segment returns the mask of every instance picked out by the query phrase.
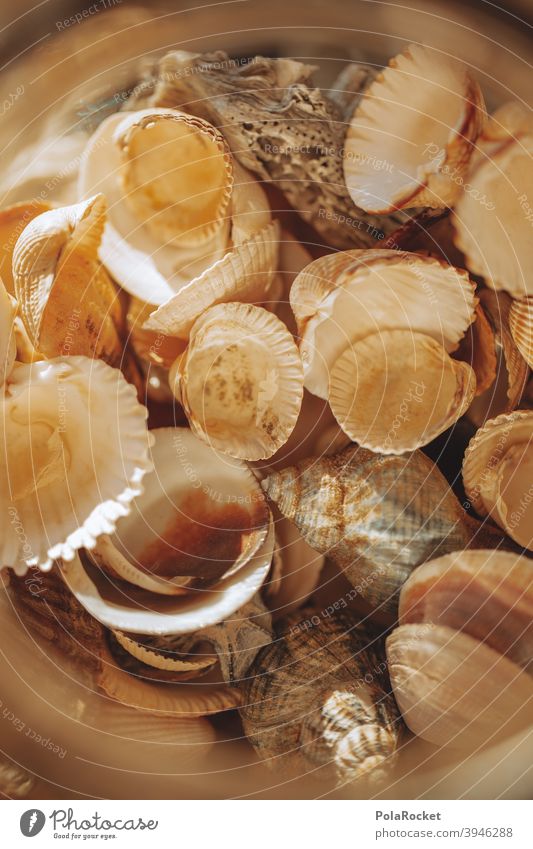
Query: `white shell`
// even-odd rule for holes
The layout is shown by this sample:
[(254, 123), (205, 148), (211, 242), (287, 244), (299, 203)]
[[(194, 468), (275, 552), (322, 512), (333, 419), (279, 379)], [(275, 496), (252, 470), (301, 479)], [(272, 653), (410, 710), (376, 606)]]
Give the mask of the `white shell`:
[(121, 372), (99, 361), (77, 355), (29, 364), (15, 364), (7, 384), (0, 417), (0, 441), (2, 445), (0, 563), (22, 573), (32, 564), (49, 570), (54, 559), (72, 560), (80, 547), (92, 548), (100, 535), (112, 533), (119, 518), (128, 514), (131, 502), (142, 490), (142, 480), (150, 467), (149, 450), (150, 439), (146, 426), (146, 409), (138, 403), (134, 387), (127, 383)]
[(14, 363), (16, 355), (15, 320), (16, 308), (16, 304), (14, 300), (8, 293), (0, 278), (0, 386), (2, 386), (9, 375)]

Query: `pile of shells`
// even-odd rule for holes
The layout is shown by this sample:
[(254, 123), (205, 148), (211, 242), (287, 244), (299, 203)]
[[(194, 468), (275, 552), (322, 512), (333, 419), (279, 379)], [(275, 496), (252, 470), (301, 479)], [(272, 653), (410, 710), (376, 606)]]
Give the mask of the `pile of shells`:
[[(313, 69), (294, 60), (261, 58), (237, 64), (223, 54), (169, 53), (156, 64), (156, 71), (87, 137), (67, 198), (45, 193), (0, 211), (0, 373), (1, 398), (0, 561), (22, 623), (86, 670), (92, 688), (102, 695), (108, 725), (163, 743), (179, 743), (182, 760), (206, 754), (223, 725), (206, 717), (237, 712), (256, 759), (273, 769), (332, 782), (386, 782), (404, 742), (416, 735), (433, 745), (469, 748), (524, 727), (532, 694), (533, 410), (529, 368), (533, 366), (533, 318), (531, 217), (533, 126), (529, 112), (510, 102), (488, 117), (479, 85), (464, 64), (422, 45), (411, 45), (380, 73), (356, 64), (344, 68), (330, 95), (313, 86)], [(347, 589), (324, 613), (323, 568)], [(43, 573), (44, 598), (29, 593), (27, 571)]]

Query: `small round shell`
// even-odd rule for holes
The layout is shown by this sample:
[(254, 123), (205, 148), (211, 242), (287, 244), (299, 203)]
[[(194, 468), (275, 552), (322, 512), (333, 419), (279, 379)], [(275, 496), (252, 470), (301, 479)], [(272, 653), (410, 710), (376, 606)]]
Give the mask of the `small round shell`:
[(454, 361), (439, 343), (427, 336), (406, 330), (396, 330), (373, 334), (349, 346), (334, 365), (331, 373), (329, 397), (332, 411), (341, 427), (353, 441), (364, 447), (387, 454), (400, 454), (425, 445), (457, 421), (470, 405), (475, 393), (476, 380), (473, 370), (466, 363)]
[(528, 365), (533, 369), (533, 296), (518, 300), (513, 302), (509, 315), (509, 325), (514, 341)]
[(149, 450), (150, 438), (146, 428), (146, 409), (137, 402), (135, 390), (118, 371), (98, 360), (72, 356), (27, 365), (15, 364), (8, 381), (0, 418), (2, 453), (1, 497), (2, 515), (0, 563), (22, 573), (33, 564), (45, 570), (50, 568), (54, 559), (72, 560), (80, 547), (92, 548), (101, 534), (112, 533), (119, 517), (127, 515), (132, 499), (143, 491), (141, 482), (150, 467)]
[(389, 65), (367, 88), (351, 120), (347, 134), (344, 153), (344, 174), (347, 187), (355, 204), (368, 212), (386, 213), (396, 209), (425, 206), (436, 208), (450, 206), (461, 191), (461, 180), (465, 173), (473, 148), (473, 144), (482, 129), (486, 116), (481, 90), (464, 64), (428, 47), (412, 44), (403, 52), (389, 61)]
[(236, 303), (213, 306), (200, 317), (192, 328), (189, 346), (171, 374), (171, 388), (185, 410), (192, 429), (198, 436), (216, 449), (235, 457), (250, 460), (266, 459), (274, 454), (288, 439), (297, 421), (303, 394), (303, 371), (298, 349), (284, 324), (271, 313), (257, 306)]
[(479, 430), (471, 441), (465, 454), (462, 471), (465, 489), (468, 497), (479, 514), (485, 516), (489, 515), (506, 533), (520, 545), (533, 550), (533, 499), (531, 495), (531, 482), (533, 478), (533, 411), (516, 411), (508, 415), (504, 414), (490, 420)]

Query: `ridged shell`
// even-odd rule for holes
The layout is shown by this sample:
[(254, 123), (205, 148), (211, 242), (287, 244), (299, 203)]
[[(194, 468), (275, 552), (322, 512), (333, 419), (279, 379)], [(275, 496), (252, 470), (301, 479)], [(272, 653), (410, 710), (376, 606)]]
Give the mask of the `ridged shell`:
[(13, 255), (13, 274), (15, 290), (24, 324), (34, 348), (48, 357), (76, 354), (100, 358), (112, 365), (121, 365), (124, 347), (120, 337), (122, 313), (117, 291), (97, 257), (106, 215), (106, 200), (101, 194), (73, 206), (52, 209), (34, 218), (23, 231), (16, 244)]
[(12, 261), (14, 248), (19, 237), (27, 225), (37, 216), (50, 209), (48, 204), (35, 199), (31, 201), (22, 202), (0, 210), (0, 276), (7, 290), (11, 295), (15, 295), (15, 290), (12, 271)]
[(377, 455), (356, 446), (351, 446), (336, 455), (309, 459), (282, 471), (272, 473), (262, 484), (266, 492), (287, 518), (294, 522), (311, 547), (336, 563), (359, 593), (375, 607), (396, 616), (399, 590), (414, 568), (427, 560), (468, 546), (487, 547), (487, 532), (465, 513), (443, 476), (430, 459), (418, 451), (402, 457)]
[(303, 395), (303, 370), (298, 350), (286, 326), (271, 313), (259, 307), (247, 304), (231, 303), (211, 307), (194, 324), (186, 352), (177, 362), (170, 375), (170, 386), (184, 408), (193, 432), (214, 448), (233, 457), (254, 460), (269, 458), (287, 441), (297, 421)]
[(426, 623), (401, 625), (386, 640), (388, 665), (394, 694), (404, 720), (413, 733), (439, 746), (451, 746), (467, 750), (482, 744), (491, 744), (505, 735), (530, 725), (533, 694), (533, 678), (507, 658), (466, 633), (443, 626)]
[(405, 582), (400, 593), (399, 612), (400, 625), (416, 623), (431, 623), (461, 630), (482, 641), (517, 664), (533, 671), (533, 561), (514, 553), (495, 550), (459, 551), (428, 562), (418, 567)]
[(413, 450), (427, 444), (457, 421), (469, 407), (474, 397), (476, 382), (475, 374), (468, 364), (453, 360), (439, 343), (428, 336), (408, 330), (395, 330), (375, 333), (350, 345), (334, 364), (330, 376), (329, 398), (332, 411), (341, 427), (353, 441), (364, 447), (387, 454), (399, 454)]
[(316, 588), (326, 559), (310, 547), (293, 523), (283, 517), (276, 511), (275, 519), (276, 537), (276, 554), (279, 560), (277, 570), (271, 576), (265, 591), (274, 617), (286, 616), (303, 605)]
[(349, 345), (377, 332), (404, 329), (430, 336), (450, 352), (454, 350), (473, 319), (476, 302), (474, 287), (466, 273), (434, 258), (390, 249), (386, 250), (341, 252), (317, 259), (298, 275), (291, 289), (290, 300), (298, 325), (306, 388), (321, 398), (328, 398), (330, 372), (334, 364)]
[(54, 559), (72, 560), (80, 547), (92, 548), (100, 535), (113, 532), (117, 520), (129, 512), (131, 502), (142, 490), (142, 481), (150, 466), (149, 451), (150, 438), (146, 426), (146, 409), (137, 402), (134, 388), (126, 382), (121, 372), (97, 360), (72, 356), (27, 365), (15, 363), (8, 382), (0, 416), (3, 471), (1, 477), (0, 563), (23, 572), (32, 564), (48, 570)]
[(479, 514), (485, 516), (489, 515), (506, 533), (520, 545), (533, 550), (533, 484), (533, 411), (516, 411), (490, 420), (479, 430), (469, 444), (464, 459), (462, 472), (465, 489), (468, 497)]
[(315, 610), (307, 608), (292, 616), (280, 629), (277, 640), (260, 652), (250, 672), (250, 677), (244, 689), (240, 713), (245, 731), (262, 762), (288, 776), (306, 774), (319, 779), (335, 778), (340, 781), (350, 781), (363, 777), (379, 779), (392, 768), (402, 726), (390, 689), (381, 641), (377, 635), (365, 630), (347, 615), (324, 619)]
[(454, 355), (457, 359), (470, 365), (476, 375), (476, 396), (481, 395), (492, 386), (497, 376), (497, 360), (495, 331), (482, 305), (477, 303), (475, 313), (475, 319), (469, 327)]
[(349, 124), (344, 151), (344, 177), (353, 202), (368, 212), (383, 214), (396, 209), (427, 206), (432, 207), (449, 207), (461, 191), (461, 179), (465, 174), (475, 141), (487, 119), (482, 93), (466, 65), (431, 48), (412, 43), (402, 53), (390, 60), (388, 65), (366, 89)]
[(514, 340), (524, 359), (532, 369), (533, 367), (533, 297), (529, 297), (513, 302), (509, 315), (509, 327)]
[(17, 351), (15, 328), (16, 304), (12, 296), (9, 295), (0, 277), (0, 386), (3, 386), (11, 371), (14, 363)]
[(161, 671), (175, 673), (177, 677), (182, 677), (184, 681), (188, 678), (200, 677), (203, 671), (207, 671), (217, 663), (217, 656), (203, 655), (196, 658), (191, 656), (184, 660), (182, 652), (177, 653), (168, 640), (162, 645), (161, 638), (155, 640), (143, 641), (138, 637), (132, 637), (118, 631), (114, 631), (113, 636), (121, 647), (135, 658), (145, 664)]

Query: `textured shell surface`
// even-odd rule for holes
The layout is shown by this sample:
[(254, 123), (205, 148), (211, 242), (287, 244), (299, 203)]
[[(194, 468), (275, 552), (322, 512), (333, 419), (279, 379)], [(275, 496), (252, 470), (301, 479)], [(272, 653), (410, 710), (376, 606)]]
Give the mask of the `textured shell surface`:
[(368, 212), (383, 213), (407, 207), (445, 207), (451, 205), (460, 192), (460, 177), (465, 174), (475, 141), (483, 127), (486, 116), (483, 97), (479, 86), (463, 63), (423, 45), (411, 44), (400, 54), (391, 59), (386, 69), (377, 76), (364, 93), (349, 124), (344, 154), (344, 175), (352, 200)]
[(533, 367), (533, 296), (520, 299), (513, 302), (509, 315), (509, 327), (514, 340), (524, 359), (532, 369)]
[(463, 631), (480, 640), (527, 670), (533, 671), (533, 561), (516, 553), (496, 550), (456, 551), (421, 565), (408, 578), (400, 593), (399, 612), (399, 625), (427, 622)]
[(388, 683), (381, 639), (345, 614), (326, 619), (311, 608), (305, 608), (280, 624), (277, 638), (259, 654), (250, 672), (250, 677), (243, 691), (243, 702), (240, 712), (245, 730), (258, 755), (269, 767), (298, 774), (308, 773), (316, 778), (335, 777), (340, 780), (349, 781), (369, 774), (372, 780), (381, 777), (392, 765), (402, 726)]
[(14, 295), (15, 291), (12, 270), (13, 253), (17, 240), (27, 225), (37, 216), (50, 209), (49, 204), (35, 199), (34, 200), (18, 203), (0, 210), (0, 276), (6, 288), (10, 294)]
[(135, 388), (127, 383), (120, 371), (98, 361), (75, 355), (31, 364), (15, 364), (6, 387), (0, 419), (3, 473), (1, 478), (2, 528), (1, 564), (23, 572), (32, 564), (48, 570), (56, 557), (71, 561), (80, 547), (93, 548), (99, 536), (113, 532), (117, 520), (129, 512), (131, 502), (142, 490), (142, 480), (151, 466), (149, 455), (150, 437), (146, 427), (147, 410), (137, 402)]
[(340, 453), (319, 459), (311, 458), (281, 471), (270, 474), (262, 484), (267, 494), (277, 505), (284, 516), (293, 521), (311, 547), (336, 563), (349, 580), (370, 603), (394, 614), (397, 609), (397, 596), (400, 588), (414, 568), (429, 559), (472, 545), (482, 548), (487, 532), (464, 512), (444, 477), (427, 456), (418, 451), (401, 457), (375, 454), (356, 446), (351, 446)]
[(402, 625), (391, 633), (386, 641), (389, 670), (394, 694), (404, 720), (413, 733), (439, 746), (450, 746), (466, 750), (493, 743), (502, 736), (531, 725), (531, 701), (533, 697), (533, 678), (505, 656), (463, 631), (457, 631), (445, 626), (424, 623)]
[(0, 277), (0, 387), (4, 384), (10, 373), (14, 364), (17, 351), (15, 328), (16, 304), (13, 298), (9, 295)]

